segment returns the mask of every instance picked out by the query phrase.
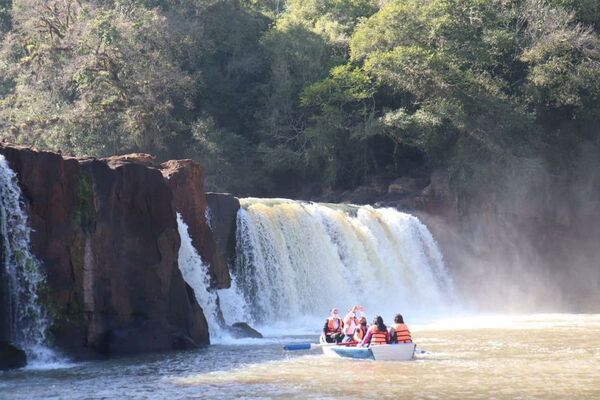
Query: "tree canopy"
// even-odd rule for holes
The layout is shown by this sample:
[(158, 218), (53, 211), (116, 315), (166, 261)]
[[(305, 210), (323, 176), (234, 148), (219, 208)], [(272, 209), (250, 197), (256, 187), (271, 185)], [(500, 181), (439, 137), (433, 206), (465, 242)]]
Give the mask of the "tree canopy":
[(257, 195), (292, 193), (307, 184), (341, 188), (357, 187), (376, 175), (392, 178), (413, 173), (402, 161), (408, 154), (421, 153), (418, 170), (441, 168), (450, 171), (455, 192), (468, 199), (477, 187), (492, 181), (499, 191), (509, 170), (534, 173), (541, 165), (560, 175), (572, 172), (579, 147), (598, 148), (600, 119), (600, 7), (596, 0), (186, 0), (24, 0), (17, 2), (0, 2), (0, 136), (7, 140), (81, 155), (102, 156), (130, 151), (146, 151), (164, 158), (192, 157), (205, 166), (208, 188)]

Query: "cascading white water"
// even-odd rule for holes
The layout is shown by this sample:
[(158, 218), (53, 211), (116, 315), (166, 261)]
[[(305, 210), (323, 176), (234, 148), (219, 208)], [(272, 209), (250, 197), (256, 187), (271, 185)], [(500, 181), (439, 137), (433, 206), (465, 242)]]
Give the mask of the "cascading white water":
[(343, 310), (355, 304), (362, 304), (370, 315), (381, 314), (388, 317), (397, 312), (413, 316), (445, 311), (453, 303), (452, 284), (444, 266), (442, 256), (430, 232), (416, 217), (390, 208), (379, 209), (368, 206), (353, 206), (309, 203), (280, 199), (249, 199), (241, 199), (242, 208), (238, 212), (237, 242), (235, 276), (256, 322), (264, 324), (310, 316), (325, 317), (331, 307), (339, 307)]
[(185, 281), (194, 290), (195, 296), (204, 313), (208, 323), (210, 337), (212, 342), (222, 336), (221, 325), (218, 318), (218, 313), (217, 294), (209, 289), (210, 283), (210, 278), (208, 272), (208, 267), (204, 262), (192, 244), (192, 240), (189, 234), (187, 225), (183, 220), (181, 214), (177, 213), (177, 217), (178, 229), (181, 240), (178, 256), (178, 265)]
[(206, 223), (210, 230), (212, 231), (213, 227), (212, 226), (212, 212), (211, 208), (207, 206), (205, 209), (204, 216)]
[(2, 238), (4, 274), (7, 279), (8, 293), (8, 302), (10, 334), (11, 339), (24, 349), (30, 362), (43, 364), (55, 360), (55, 354), (47, 348), (46, 343), (48, 329), (50, 324), (46, 313), (39, 301), (39, 293), (45, 282), (45, 277), (42, 271), (41, 264), (30, 251), (30, 230), (27, 216), (23, 209), (21, 194), (16, 175), (8, 165), (4, 156), (0, 154), (0, 234)]
[(218, 298), (219, 296), (221, 310), (225, 321), (229, 326), (237, 322), (253, 322), (252, 314), (249, 306), (244, 297), (243, 293), (238, 285), (236, 277), (232, 273), (231, 280), (231, 288), (218, 290)]

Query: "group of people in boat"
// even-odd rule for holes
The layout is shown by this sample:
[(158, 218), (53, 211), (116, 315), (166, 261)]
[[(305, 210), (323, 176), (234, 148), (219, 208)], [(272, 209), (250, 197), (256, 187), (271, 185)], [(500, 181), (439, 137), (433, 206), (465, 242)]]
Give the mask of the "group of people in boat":
[(376, 316), (370, 326), (367, 325), (367, 320), (362, 306), (357, 305), (352, 307), (344, 318), (341, 318), (337, 308), (332, 309), (329, 316), (325, 321), (323, 329), (323, 338), (325, 342), (343, 344), (350, 346), (366, 346), (386, 344), (405, 343), (412, 343), (411, 333), (405, 323), (401, 314), (396, 314), (394, 320), (394, 324), (389, 328), (385, 325), (382, 316)]

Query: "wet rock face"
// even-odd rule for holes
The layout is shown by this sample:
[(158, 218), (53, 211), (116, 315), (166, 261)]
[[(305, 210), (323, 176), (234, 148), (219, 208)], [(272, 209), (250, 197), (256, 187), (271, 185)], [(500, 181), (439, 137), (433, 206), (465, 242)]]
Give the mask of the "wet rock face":
[(173, 205), (177, 212), (181, 213), (183, 219), (188, 226), (188, 230), (194, 246), (198, 251), (204, 262), (209, 265), (212, 286), (218, 288), (230, 288), (230, 278), (229, 271), (222, 252), (218, 250), (211, 230), (206, 220), (207, 202), (204, 191), (204, 179), (201, 167), (190, 159), (184, 160), (173, 160), (161, 164), (161, 171), (173, 195)]
[(85, 329), (83, 324), (77, 323), (82, 319), (80, 303), (81, 289), (78, 273), (72, 264), (77, 255), (71, 253), (71, 245), (76, 238), (77, 230), (74, 221), (76, 216), (79, 175), (79, 165), (76, 159), (65, 159), (56, 153), (35, 151), (25, 147), (15, 146), (0, 146), (0, 151), (6, 158), (10, 166), (18, 176), (26, 209), (31, 227), (31, 250), (43, 263), (47, 277), (49, 293), (42, 301), (52, 303), (47, 306), (49, 313), (59, 315), (60, 323), (55, 327), (57, 344), (61, 345), (63, 340), (68, 345), (81, 346), (84, 341)]
[(238, 198), (226, 193), (209, 193), (205, 194), (210, 211), (210, 215), (213, 234), (219, 252), (224, 255), (226, 260), (229, 265), (233, 265), (235, 254), (236, 233), (237, 225), (237, 213), (240, 208), (240, 204)]
[(244, 322), (237, 322), (227, 328), (228, 331), (233, 337), (238, 339), (243, 338), (263, 338), (262, 334)]
[[(98, 351), (113, 354), (171, 349), (175, 348), (180, 336), (187, 337), (197, 344), (207, 343), (207, 325), (194, 296), (190, 296), (177, 265), (180, 242), (174, 211), (171, 206), (172, 195), (159, 170), (126, 160), (112, 158), (107, 160), (86, 161), (81, 164), (82, 185), (89, 187), (90, 196), (82, 199), (83, 260), (82, 264), (84, 293), (83, 307), (86, 312), (92, 311), (88, 327), (88, 340)], [(127, 346), (128, 341), (119, 341), (116, 333), (123, 330), (129, 332), (128, 336), (139, 336)], [(146, 334), (147, 326), (152, 326), (152, 335)], [(107, 331), (109, 339), (106, 344)]]
[[(48, 292), (42, 300), (55, 321), (52, 330), (56, 347), (74, 356), (85, 357), (97, 354), (115, 354), (165, 350), (208, 343), (208, 326), (191, 290), (185, 283), (178, 268), (178, 251), (180, 243), (174, 209), (172, 192), (158, 168), (151, 167), (152, 157), (137, 154), (100, 160), (94, 159), (66, 159), (57, 154), (12, 146), (0, 146), (0, 153), (4, 154), (13, 170), (17, 173), (32, 228), (32, 251), (42, 262), (47, 276)], [(121, 340), (125, 336), (136, 340)]]
[(0, 341), (0, 371), (5, 370), (20, 368), (24, 367), (26, 365), (27, 361), (25, 352), (15, 347), (8, 343)]

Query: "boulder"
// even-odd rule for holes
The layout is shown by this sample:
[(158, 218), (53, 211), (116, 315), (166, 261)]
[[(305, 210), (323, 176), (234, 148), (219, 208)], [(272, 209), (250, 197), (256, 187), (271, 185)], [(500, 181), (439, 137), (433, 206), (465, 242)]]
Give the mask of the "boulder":
[(426, 180), (412, 177), (405, 176), (396, 179), (389, 184), (387, 192), (390, 194), (394, 194), (404, 196), (410, 195), (420, 191), (427, 186), (428, 182)]
[(431, 214), (442, 215), (451, 220), (456, 221), (457, 217), (456, 211), (458, 206), (456, 197), (452, 192), (450, 188), (450, 179), (448, 173), (443, 170), (436, 170), (431, 175), (430, 182), (428, 186), (423, 189), (421, 198), (422, 200), (418, 205), (419, 209)]
[(343, 202), (348, 203), (361, 205), (366, 204), (372, 204), (376, 201), (383, 196), (383, 192), (382, 188), (375, 186), (366, 185), (364, 186), (360, 186), (353, 190), (344, 192), (340, 195)]
[(239, 339), (242, 338), (263, 338), (262, 334), (244, 322), (236, 322), (227, 328), (228, 332), (235, 338)]
[(26, 355), (24, 351), (4, 341), (0, 341), (0, 371), (5, 370), (21, 368), (27, 365), (27, 361)]
[(218, 251), (213, 234), (206, 220), (207, 208), (207, 202), (204, 191), (204, 179), (201, 167), (190, 159), (184, 160), (172, 160), (161, 164), (161, 171), (173, 195), (173, 206), (181, 215), (188, 228), (192, 243), (202, 258), (209, 266), (212, 286), (220, 289), (230, 287), (230, 279), (229, 270), (224, 258), (224, 254)]

